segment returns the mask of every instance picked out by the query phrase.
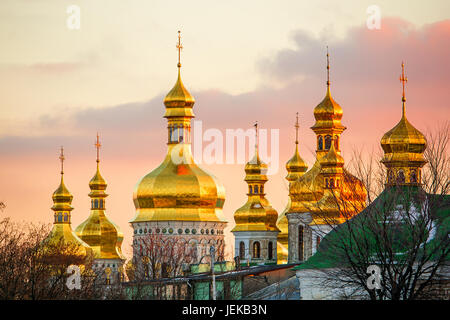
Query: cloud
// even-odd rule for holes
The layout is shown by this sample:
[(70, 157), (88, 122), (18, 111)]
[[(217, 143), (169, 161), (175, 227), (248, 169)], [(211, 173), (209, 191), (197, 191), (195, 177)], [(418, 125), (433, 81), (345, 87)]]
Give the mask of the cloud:
[(385, 79), (387, 74), (398, 73), (400, 62), (404, 59), (412, 73), (423, 81), (450, 81), (448, 58), (450, 54), (450, 19), (426, 25), (419, 28), (408, 22), (398, 18), (384, 18), (382, 22), (382, 28), (378, 30), (370, 30), (363, 26), (354, 27), (349, 30), (346, 37), (326, 43), (323, 38), (316, 38), (302, 30), (297, 30), (292, 37), (295, 45), (295, 49), (282, 49), (275, 56), (264, 59), (259, 63), (259, 70), (269, 78), (274, 77), (279, 80), (287, 82), (296, 77), (319, 78), (323, 79), (325, 72), (325, 50), (326, 45), (330, 47), (332, 80), (338, 79), (345, 82), (356, 83), (360, 81), (367, 83), (376, 83)]

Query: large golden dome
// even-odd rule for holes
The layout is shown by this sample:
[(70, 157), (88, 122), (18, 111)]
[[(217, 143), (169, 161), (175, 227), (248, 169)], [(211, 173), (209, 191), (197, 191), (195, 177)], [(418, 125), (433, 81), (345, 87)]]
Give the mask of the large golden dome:
[[(90, 180), (89, 185), (91, 192), (88, 194), (91, 199), (91, 212), (89, 217), (76, 228), (76, 234), (93, 249), (94, 254), (94, 258), (103, 259), (119, 259), (124, 260), (125, 258), (122, 253), (121, 246), (123, 239), (123, 234), (118, 226), (108, 219), (105, 213), (106, 208), (105, 199), (108, 195), (105, 192), (107, 185), (105, 179), (101, 176), (99, 168), (99, 160), (97, 157), (97, 169), (94, 177)], [(100, 146), (98, 139), (96, 146)]]
[[(136, 185), (133, 197), (137, 213), (131, 222), (152, 221), (202, 221), (223, 222), (227, 221), (222, 216), (222, 210), (225, 199), (225, 191), (223, 185), (213, 176), (195, 164), (188, 144), (169, 145), (168, 154), (160, 166), (142, 178)], [(174, 163), (172, 153), (177, 153), (180, 157), (182, 163)]]
[(278, 214), (265, 197), (264, 189), (264, 185), (268, 180), (266, 173), (267, 173), (267, 166), (259, 157), (258, 151), (256, 148), (254, 157), (246, 164), (245, 168), (246, 176), (244, 180), (248, 183), (249, 187), (248, 200), (242, 207), (235, 211), (234, 218), (236, 225), (231, 232), (242, 231), (279, 231), (276, 225)]
[[(222, 184), (211, 174), (202, 169), (195, 163), (191, 151), (190, 136), (190, 122), (194, 115), (192, 110), (195, 100), (182, 83), (180, 73), (181, 63), (178, 61), (178, 77), (175, 85), (163, 100), (167, 110), (164, 116), (168, 121), (169, 138), (167, 154), (163, 162), (155, 169), (140, 179), (135, 188), (133, 198), (136, 210), (135, 217), (129, 222), (158, 221), (195, 221), (226, 222), (222, 215), (222, 210), (225, 199), (225, 190)], [(178, 49), (182, 48), (180, 41)]]

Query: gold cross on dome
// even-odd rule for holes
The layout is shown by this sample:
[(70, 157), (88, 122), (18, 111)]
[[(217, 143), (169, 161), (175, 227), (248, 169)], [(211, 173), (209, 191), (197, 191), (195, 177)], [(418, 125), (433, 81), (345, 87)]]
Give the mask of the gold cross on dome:
[(402, 82), (403, 91), (402, 94), (402, 100), (405, 101), (405, 84), (406, 84), (408, 80), (404, 73), (404, 64), (402, 61), (402, 73), (400, 77), (400, 82)]
[(65, 173), (63, 171), (63, 166), (65, 158), (64, 153), (64, 149), (62, 145), (60, 148), (60, 154), (59, 158), (61, 162), (61, 174)]
[(97, 162), (99, 162), (99, 150), (101, 146), (99, 139), (99, 135), (97, 132), (97, 139), (94, 145), (96, 147), (97, 151)]
[(298, 111), (296, 114), (296, 121), (295, 125), (296, 131), (296, 139), (295, 143), (298, 144), (298, 132), (299, 126), (298, 115)]
[(178, 31), (178, 42), (176, 46), (176, 47), (178, 50), (178, 67), (181, 67), (181, 51), (183, 48), (182, 44), (181, 43), (181, 31)]

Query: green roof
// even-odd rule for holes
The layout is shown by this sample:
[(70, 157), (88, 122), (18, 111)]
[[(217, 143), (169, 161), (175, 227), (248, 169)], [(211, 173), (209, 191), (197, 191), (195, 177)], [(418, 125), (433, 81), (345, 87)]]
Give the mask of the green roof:
[[(402, 208), (410, 208), (413, 204), (416, 208), (426, 199), (430, 199), (432, 206), (430, 211), (437, 226), (437, 230), (433, 239), (427, 243), (426, 248), (431, 254), (438, 244), (442, 245), (442, 238), (448, 239), (450, 228), (450, 195), (427, 195), (419, 186), (392, 186), (387, 188), (367, 207), (356, 216), (335, 228), (325, 236), (321, 242), (317, 252), (304, 263), (293, 268), (293, 270), (345, 267), (351, 261), (356, 262), (369, 261), (373, 258), (375, 264), (376, 254), (382, 248), (392, 247), (397, 254), (395, 258), (401, 261), (404, 252), (413, 247), (413, 232), (418, 229), (407, 223), (390, 223), (388, 228), (379, 228), (373, 223), (378, 219), (380, 227), (388, 213), (393, 213), (400, 204)], [(384, 230), (384, 237), (380, 237), (379, 230)], [(381, 241), (386, 241), (386, 246), (380, 245)], [(423, 234), (424, 239), (428, 239), (428, 234)], [(419, 219), (416, 223), (420, 223)]]

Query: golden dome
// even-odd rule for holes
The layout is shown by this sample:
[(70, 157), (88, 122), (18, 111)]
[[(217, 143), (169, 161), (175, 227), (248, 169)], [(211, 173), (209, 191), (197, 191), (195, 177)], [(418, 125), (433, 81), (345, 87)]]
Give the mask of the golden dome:
[(214, 176), (202, 169), (195, 163), (191, 152), (190, 137), (190, 121), (194, 116), (192, 109), (195, 101), (184, 86), (181, 80), (180, 71), (181, 66), (180, 59), (181, 43), (179, 34), (179, 41), (177, 47), (179, 51), (178, 72), (178, 78), (175, 85), (164, 100), (166, 111), (164, 116), (168, 121), (169, 138), (167, 155), (162, 163), (155, 169), (139, 180), (135, 188), (133, 198), (136, 210), (135, 217), (129, 222), (158, 221), (197, 221), (226, 222), (222, 215), (222, 210), (225, 199), (225, 189)]
[(388, 168), (386, 184), (421, 184), (421, 168), (427, 162), (423, 154), (426, 148), (427, 141), (423, 134), (413, 126), (406, 118), (405, 104), (406, 100), (405, 95), (405, 85), (407, 81), (404, 72), (404, 65), (402, 62), (402, 73), (400, 79), (403, 85), (402, 102), (402, 116), (398, 124), (384, 135), (381, 140), (381, 145), (385, 154), (381, 162)]
[(307, 171), (308, 167), (306, 163), (304, 161), (300, 156), (298, 150), (298, 144), (296, 144), (295, 152), (293, 156), (286, 164), (286, 168), (288, 173), (286, 177), (286, 179), (290, 182), (295, 181), (299, 178)]
[(322, 157), (319, 161), (323, 173), (330, 173), (334, 174), (341, 173), (343, 172), (342, 168), (344, 164), (344, 160), (342, 156), (336, 151), (334, 142), (332, 142), (329, 150), (327, 154)]
[[(92, 248), (94, 253), (94, 258), (101, 259), (119, 259), (124, 260), (125, 258), (122, 253), (121, 246), (123, 239), (123, 234), (118, 226), (108, 219), (108, 218), (105, 214), (105, 198), (109, 195), (105, 193), (107, 184), (103, 177), (101, 176), (99, 168), (99, 158), (97, 158), (97, 168), (94, 177), (90, 180), (89, 185), (91, 192), (88, 194), (91, 199), (91, 212), (89, 217), (76, 228), (76, 234)], [(96, 146), (98, 151), (100, 145), (97, 134), (97, 141)]]
[[(136, 185), (133, 197), (136, 210), (136, 215), (130, 222), (153, 221), (198, 221), (227, 222), (222, 216), (222, 210), (225, 199), (225, 190), (215, 177), (199, 167), (194, 162), (189, 144), (178, 144), (168, 146), (168, 153), (161, 165), (141, 179)], [(180, 161), (175, 162), (171, 153), (177, 153), (180, 157)]]
[(329, 72), (330, 68), (329, 59), (328, 48), (327, 50), (327, 90), (326, 95), (322, 101), (315, 107), (314, 112), (314, 116), (316, 121), (313, 127), (310, 128), (317, 133), (322, 133), (323, 129), (329, 132), (329, 129), (333, 129), (333, 133), (340, 133), (347, 128), (341, 124), (341, 120), (343, 115), (343, 111), (340, 105), (335, 101), (331, 95), (330, 88), (330, 81)]
[(343, 111), (340, 105), (335, 101), (331, 95), (330, 91), (330, 87), (328, 86), (325, 98), (315, 107), (314, 111), (314, 115), (316, 122), (312, 128), (312, 129), (327, 128), (334, 128), (343, 130), (346, 128), (341, 124), (341, 120), (343, 115)]
[(52, 197), (54, 203), (51, 208), (54, 212), (54, 222), (52, 230), (43, 242), (43, 250), (51, 255), (56, 254), (61, 254), (60, 250), (64, 250), (67, 254), (76, 255), (81, 257), (85, 257), (92, 253), (92, 249), (74, 233), (71, 227), (71, 212), (73, 209), (72, 204), (73, 196), (65, 185), (64, 180), (63, 162), (65, 159), (62, 146), (60, 158), (61, 162), (61, 179), (60, 184), (53, 194)]
[(166, 96), (164, 100), (164, 105), (168, 108), (192, 108), (195, 102), (195, 100), (188, 91), (183, 84), (180, 73), (180, 69), (178, 69), (178, 77), (176, 82), (173, 88), (169, 92)]
[[(247, 202), (242, 207), (235, 211), (234, 218), (236, 225), (231, 232), (242, 231), (279, 231), (276, 225), (278, 214), (265, 197), (264, 189), (264, 185), (268, 180), (266, 173), (267, 173), (267, 165), (259, 157), (258, 148), (256, 145), (254, 157), (246, 164), (245, 169), (246, 175), (244, 181), (246, 181), (249, 187), (248, 198)], [(256, 129), (257, 131), (257, 125), (255, 125)]]
[(420, 131), (413, 127), (411, 123), (407, 119), (405, 115), (404, 106), (403, 108), (402, 118), (396, 126), (383, 135), (381, 141), (381, 145), (385, 154), (382, 162), (386, 163), (389, 162), (404, 162), (404, 161), (424, 163), (426, 162), (423, 156), (423, 153), (426, 148), (426, 139)]
[[(277, 226), (280, 231), (277, 236), (277, 262), (280, 264), (287, 263), (288, 253), (288, 220), (286, 215), (291, 205), (291, 200), (288, 196), (288, 202), (285, 208), (278, 218), (277, 222)], [(307, 164), (304, 161), (299, 155), (298, 146), (298, 131), (299, 127), (298, 116), (297, 112), (295, 127), (296, 131), (295, 150), (293, 157), (286, 163), (287, 176), (284, 178), (289, 182), (289, 186), (294, 182), (304, 175), (308, 168)]]

